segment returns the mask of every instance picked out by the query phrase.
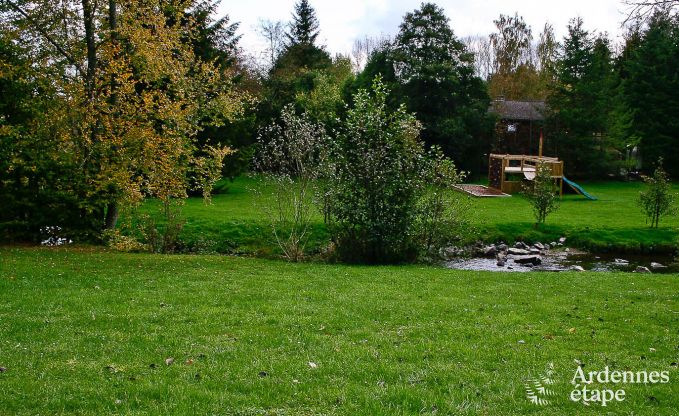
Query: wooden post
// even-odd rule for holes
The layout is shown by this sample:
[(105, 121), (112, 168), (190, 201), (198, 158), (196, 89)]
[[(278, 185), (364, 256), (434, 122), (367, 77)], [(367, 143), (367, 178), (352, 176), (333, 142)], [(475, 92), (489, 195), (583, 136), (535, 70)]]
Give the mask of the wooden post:
[(538, 157), (541, 158), (542, 158), (543, 152), (543, 132), (541, 127), (540, 129), (540, 133), (539, 146), (539, 150)]

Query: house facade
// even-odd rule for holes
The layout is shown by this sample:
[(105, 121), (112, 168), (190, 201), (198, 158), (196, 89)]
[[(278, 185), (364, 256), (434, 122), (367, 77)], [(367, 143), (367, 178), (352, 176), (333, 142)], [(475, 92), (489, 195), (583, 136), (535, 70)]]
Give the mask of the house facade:
[(545, 101), (529, 101), (507, 100), (501, 98), (493, 100), (488, 111), (497, 116), (492, 153), (507, 154), (537, 155), (539, 146), (540, 130), (544, 125), (546, 108)]

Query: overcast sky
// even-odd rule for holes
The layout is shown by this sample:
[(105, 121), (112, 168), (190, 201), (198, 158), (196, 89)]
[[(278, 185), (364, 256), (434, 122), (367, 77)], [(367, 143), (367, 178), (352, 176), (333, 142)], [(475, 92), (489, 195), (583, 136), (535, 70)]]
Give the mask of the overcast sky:
[[(517, 11), (532, 28), (535, 39), (546, 22), (552, 23), (559, 38), (563, 37), (569, 19), (578, 16), (583, 17), (587, 30), (607, 32), (614, 38), (621, 34), (620, 23), (623, 19), (624, 6), (620, 0), (480, 0), (439, 0), (434, 2), (444, 9), (452, 27), (458, 37), (480, 34), (486, 35), (494, 31), (493, 20), (501, 14), (512, 14)], [(419, 7), (421, 0), (310, 0), (311, 5), (316, 9), (321, 29), (319, 39), (331, 53), (350, 53), (354, 39), (383, 34), (395, 35), (404, 14)], [(255, 30), (259, 18), (274, 20), (289, 21), (296, 0), (223, 0), (220, 9), (221, 14), (228, 14), (232, 20), (240, 22), (241, 46), (253, 54), (265, 48)]]

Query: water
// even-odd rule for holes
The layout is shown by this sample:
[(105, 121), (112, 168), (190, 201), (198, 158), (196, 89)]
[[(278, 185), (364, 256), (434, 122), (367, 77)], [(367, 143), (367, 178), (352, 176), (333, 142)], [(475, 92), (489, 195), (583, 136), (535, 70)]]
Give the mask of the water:
[[(448, 268), (462, 270), (517, 272), (544, 271), (551, 272), (558, 272), (572, 270), (574, 266), (579, 266), (587, 271), (604, 272), (620, 271), (625, 272), (632, 272), (639, 266), (647, 267), (654, 273), (679, 273), (679, 262), (675, 258), (665, 255), (650, 256), (646, 255), (598, 255), (576, 251), (569, 252), (561, 251), (551, 251), (542, 256), (542, 265), (531, 267), (515, 263), (509, 258), (504, 267), (498, 267), (496, 258), (475, 258), (454, 260), (444, 264)], [(653, 268), (650, 263), (659, 263), (667, 267), (661, 268)], [(618, 260), (625, 260), (624, 263)]]

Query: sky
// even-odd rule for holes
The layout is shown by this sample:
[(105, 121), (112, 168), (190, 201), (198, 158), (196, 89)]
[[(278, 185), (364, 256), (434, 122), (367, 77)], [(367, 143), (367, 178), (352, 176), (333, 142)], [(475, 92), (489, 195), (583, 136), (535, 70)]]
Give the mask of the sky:
[[(579, 16), (583, 18), (587, 31), (608, 32), (613, 39), (621, 35), (620, 23), (624, 18), (625, 5), (619, 0), (484, 0), (435, 0), (436, 4), (443, 8), (450, 21), (451, 26), (458, 37), (473, 35), (488, 35), (494, 31), (493, 21), (501, 14), (513, 14), (517, 11), (532, 28), (535, 39), (547, 21), (553, 25), (559, 38), (564, 37), (569, 19)], [(331, 54), (350, 53), (354, 40), (366, 36), (395, 35), (404, 14), (419, 7), (422, 0), (309, 0), (317, 13), (320, 23), (320, 34), (318, 39)], [(257, 34), (256, 29), (259, 19), (289, 21), (296, 0), (223, 0), (219, 8), (220, 15), (229, 14), (231, 21), (240, 22), (241, 46), (254, 56), (265, 48), (265, 44)]]

